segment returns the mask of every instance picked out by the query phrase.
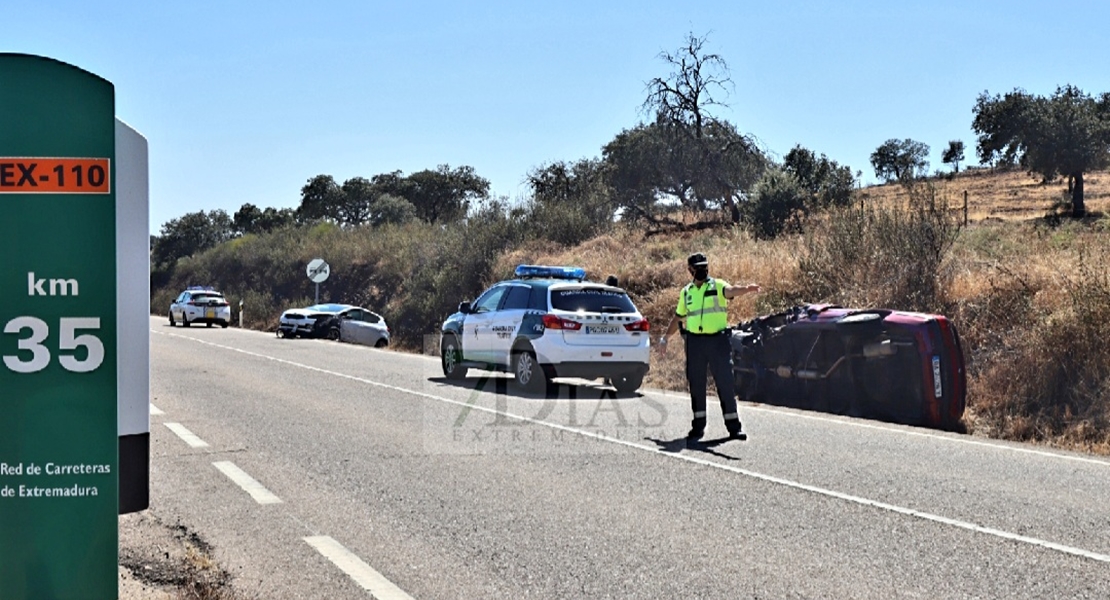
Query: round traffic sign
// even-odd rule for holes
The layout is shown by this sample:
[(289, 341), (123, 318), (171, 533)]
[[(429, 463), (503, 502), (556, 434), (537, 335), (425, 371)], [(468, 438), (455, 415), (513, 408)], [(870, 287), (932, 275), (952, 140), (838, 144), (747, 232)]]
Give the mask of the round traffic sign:
[(322, 259), (317, 258), (312, 260), (307, 266), (307, 275), (312, 282), (316, 283), (320, 283), (326, 280), (330, 273), (329, 265)]

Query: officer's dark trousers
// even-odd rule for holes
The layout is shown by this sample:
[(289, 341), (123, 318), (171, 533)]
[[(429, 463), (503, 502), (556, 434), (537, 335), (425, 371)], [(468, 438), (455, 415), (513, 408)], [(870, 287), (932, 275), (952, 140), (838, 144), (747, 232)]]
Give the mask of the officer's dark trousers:
[(712, 373), (715, 381), (717, 393), (728, 432), (740, 432), (741, 424), (738, 416), (732, 368), (731, 346), (727, 332), (713, 335), (696, 335), (688, 332), (685, 337), (686, 351), (686, 373), (689, 385), (693, 412), (692, 431), (703, 432), (706, 425), (707, 367)]

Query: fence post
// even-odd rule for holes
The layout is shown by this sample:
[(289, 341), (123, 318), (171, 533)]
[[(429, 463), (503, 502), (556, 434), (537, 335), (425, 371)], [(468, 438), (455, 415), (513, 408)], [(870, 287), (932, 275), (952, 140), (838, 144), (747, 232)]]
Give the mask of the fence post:
[(963, 211), (964, 215), (964, 221), (963, 223), (966, 227), (968, 223), (968, 192), (965, 188), (964, 195)]

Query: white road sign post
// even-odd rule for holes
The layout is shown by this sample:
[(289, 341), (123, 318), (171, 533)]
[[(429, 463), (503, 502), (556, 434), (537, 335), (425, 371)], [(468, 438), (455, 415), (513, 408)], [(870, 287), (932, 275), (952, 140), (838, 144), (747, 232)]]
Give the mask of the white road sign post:
[(308, 263), (307, 268), (307, 275), (310, 280), (316, 284), (315, 295), (315, 303), (319, 305), (319, 284), (326, 280), (330, 273), (330, 267), (323, 259), (317, 258)]

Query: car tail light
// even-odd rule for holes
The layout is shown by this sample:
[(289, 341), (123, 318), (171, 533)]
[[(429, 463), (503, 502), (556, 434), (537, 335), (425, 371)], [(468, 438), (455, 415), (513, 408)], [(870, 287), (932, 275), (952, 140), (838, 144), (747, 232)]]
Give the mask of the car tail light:
[(650, 329), (649, 321), (646, 319), (643, 319), (630, 323), (624, 325), (624, 328), (629, 331), (638, 332), (648, 332)]
[(542, 319), (543, 324), (546, 329), (567, 330), (577, 331), (581, 329), (582, 324), (576, 321), (562, 318), (556, 315), (548, 314), (545, 314)]

